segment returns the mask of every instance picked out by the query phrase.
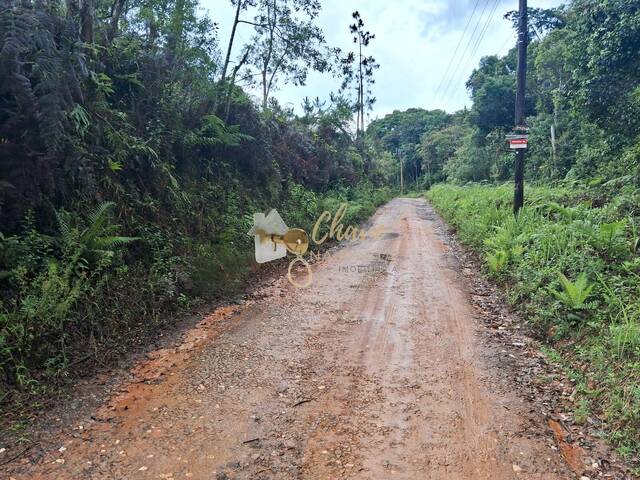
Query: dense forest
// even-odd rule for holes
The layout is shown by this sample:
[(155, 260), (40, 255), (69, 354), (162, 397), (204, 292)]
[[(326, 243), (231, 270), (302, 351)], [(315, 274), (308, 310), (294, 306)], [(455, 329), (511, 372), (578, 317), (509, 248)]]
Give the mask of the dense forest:
[[(240, 289), (252, 267), (250, 230), (252, 213), (276, 206), (290, 225), (306, 227), (323, 207), (333, 209), (343, 201), (351, 200), (349, 215), (354, 220), (362, 219), (391, 194), (384, 179), (389, 166), (378, 163), (363, 139), (364, 117), (373, 102), (371, 87), (377, 63), (366, 51), (373, 37), (356, 11), (346, 35), (361, 43), (358, 55), (329, 47), (314, 22), (321, 5), (313, 1), (236, 1), (235, 26), (255, 31), (248, 45), (234, 45), (234, 38), (218, 39), (216, 23), (202, 14), (195, 0), (70, 2), (11, 1), (3, 3), (0, 20), (0, 365), (3, 393), (11, 386), (38, 390), (41, 379), (55, 380), (65, 375), (68, 366), (91, 354), (117, 356), (127, 342), (139, 342), (145, 331), (153, 331), (172, 312)], [(301, 116), (279, 105), (273, 93), (278, 83), (303, 84), (310, 68), (325, 73), (337, 90), (327, 101), (305, 100)], [(258, 99), (247, 93), (254, 86), (263, 94)]]
[[(488, 273), (511, 288), (508, 295), (545, 338), (567, 342), (561, 354), (577, 363), (578, 412), (593, 408), (608, 418), (613, 437), (627, 454), (636, 453), (640, 420), (640, 338), (638, 293), (640, 198), (640, 3), (635, 0), (575, 0), (557, 9), (529, 9), (527, 108), (529, 139), (525, 174), (528, 182), (555, 187), (527, 189), (527, 210), (517, 219), (510, 214), (509, 188), (493, 186), (512, 178), (514, 157), (504, 141), (514, 124), (517, 54), (515, 46), (506, 56), (485, 56), (466, 82), (472, 105), (458, 112), (412, 108), (365, 123), (375, 99), (375, 37), (357, 11), (345, 36), (353, 39), (354, 53), (329, 46), (316, 22), (321, 6), (316, 0), (232, 0), (235, 18), (223, 19), (203, 15), (196, 0), (6, 0), (0, 10), (0, 402), (5, 403), (62, 382), (72, 367), (87, 358), (112, 359), (159, 330), (175, 313), (238, 291), (255, 271), (248, 234), (253, 213), (276, 206), (289, 225), (307, 228), (319, 212), (349, 200), (349, 222), (361, 221), (397, 192), (402, 168), (405, 188), (428, 193), (436, 208), (458, 229), (462, 239), (484, 257)], [(305, 99), (299, 113), (278, 103), (277, 87), (284, 84), (303, 85), (312, 69), (336, 85), (329, 99)], [(229, 38), (219, 38), (217, 21), (234, 25)], [(251, 31), (251, 41), (240, 45), (235, 30)]]
[[(589, 0), (577, 0), (566, 7), (555, 9), (530, 9), (527, 92), (526, 108), (531, 147), (527, 154), (526, 176), (533, 181), (586, 180), (596, 183), (611, 181), (631, 185), (640, 183), (639, 163), (640, 61), (638, 54), (640, 29), (639, 4), (634, 1), (604, 2)], [(427, 187), (437, 182), (504, 181), (512, 178), (514, 156), (505, 143), (505, 135), (513, 129), (516, 79), (517, 51), (514, 46), (505, 57), (489, 56), (483, 58), (466, 83), (473, 104), (469, 109), (448, 115), (444, 112), (415, 109), (395, 113), (371, 123), (368, 130), (375, 144), (405, 162), (408, 177), (420, 187)], [(514, 12), (506, 15), (516, 21)]]

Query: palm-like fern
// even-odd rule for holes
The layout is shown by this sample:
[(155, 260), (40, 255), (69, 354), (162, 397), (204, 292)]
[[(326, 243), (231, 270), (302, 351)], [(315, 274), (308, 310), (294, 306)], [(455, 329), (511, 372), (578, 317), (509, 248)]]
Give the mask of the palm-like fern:
[(185, 144), (191, 146), (216, 146), (221, 145), (229, 147), (238, 146), (243, 142), (254, 140), (251, 136), (241, 132), (239, 126), (235, 125), (226, 125), (224, 121), (215, 115), (207, 115), (204, 120), (204, 125), (196, 132), (189, 132), (185, 138)]
[(94, 211), (89, 214), (88, 219), (90, 224), (88, 228), (83, 231), (81, 237), (81, 242), (89, 251), (103, 251), (118, 247), (138, 239), (134, 237), (126, 237), (113, 235), (119, 229), (119, 225), (110, 223), (110, 214), (115, 205), (113, 202), (102, 202)]
[(626, 221), (622, 221), (609, 223), (604, 223), (599, 226), (599, 241), (609, 248), (615, 241), (617, 239), (623, 236), (626, 228)]
[(78, 258), (82, 259), (90, 266), (95, 265), (99, 256), (106, 254), (111, 254), (120, 247), (138, 239), (138, 237), (128, 237), (115, 235), (120, 226), (111, 222), (111, 212), (115, 205), (113, 202), (104, 202), (88, 215), (88, 227), (81, 229), (73, 228), (63, 214), (57, 211), (57, 220), (63, 243), (67, 246), (79, 249)]
[(585, 308), (585, 303), (594, 288), (594, 284), (589, 284), (586, 273), (581, 272), (574, 283), (563, 274), (559, 272), (559, 278), (563, 291), (550, 290), (552, 294), (570, 308), (574, 310), (579, 310)]

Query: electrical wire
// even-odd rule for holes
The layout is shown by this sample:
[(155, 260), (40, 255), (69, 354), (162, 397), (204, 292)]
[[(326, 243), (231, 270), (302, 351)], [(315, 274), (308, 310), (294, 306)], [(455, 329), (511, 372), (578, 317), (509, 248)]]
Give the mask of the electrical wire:
[(466, 56), (467, 52), (474, 41), (476, 33), (482, 21), (485, 12), (491, 0), (486, 0), (479, 18), (475, 25), (474, 29), (456, 66), (446, 86), (443, 94), (441, 100), (446, 99), (453, 83), (453, 79), (457, 77), (456, 76)]
[[(500, 0), (494, 0), (494, 3), (487, 18), (486, 17), (485, 23), (471, 50), (471, 53), (466, 62), (462, 71), (463, 72), (469, 69), (469, 67), (473, 65), (474, 59), (490, 26), (498, 6)], [(449, 102), (455, 94), (455, 88), (451, 91), (451, 95), (447, 98), (447, 102)]]
[(450, 58), (444, 74), (434, 94), (434, 97), (437, 98), (439, 93), (441, 89), (445, 84), (447, 77), (454, 60), (457, 56), (460, 47), (468, 30), (469, 25), (470, 25), (479, 4), (480, 0), (476, 0), (476, 1), (470, 16), (468, 18), (466, 24), (454, 51), (454, 54)]

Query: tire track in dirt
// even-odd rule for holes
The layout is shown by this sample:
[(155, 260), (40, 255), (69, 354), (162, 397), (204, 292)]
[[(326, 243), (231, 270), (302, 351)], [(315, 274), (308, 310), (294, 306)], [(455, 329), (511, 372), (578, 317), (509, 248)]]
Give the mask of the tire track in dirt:
[[(299, 291), (282, 279), (267, 287), (266, 293), (206, 324), (196, 346), (171, 349), (151, 355), (150, 363), (135, 367), (144, 374), (90, 420), (80, 432), (75, 426), (60, 442), (64, 451), (53, 451), (29, 464), (13, 465), (9, 473), (15, 478), (92, 479), (164, 478), (229, 479), (380, 479), (389, 477), (407, 479), (570, 479), (576, 476), (567, 469), (544, 418), (535, 413), (535, 406), (505, 385), (505, 378), (482, 360), (495, 354), (478, 336), (483, 333), (457, 271), (457, 264), (436, 228), (438, 220), (424, 200), (398, 198), (378, 210), (372, 219), (373, 225), (383, 225), (388, 233), (377, 240), (358, 241), (330, 251), (330, 256), (314, 265), (314, 285)], [(378, 266), (382, 263), (386, 268), (345, 268), (353, 266)]]

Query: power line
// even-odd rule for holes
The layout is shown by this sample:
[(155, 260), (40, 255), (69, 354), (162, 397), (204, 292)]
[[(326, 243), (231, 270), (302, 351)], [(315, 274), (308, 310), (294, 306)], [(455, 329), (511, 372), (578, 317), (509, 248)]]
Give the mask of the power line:
[(446, 85), (441, 97), (441, 100), (445, 100), (448, 96), (451, 87), (460, 67), (463, 63), (465, 59), (467, 52), (474, 41), (478, 28), (481, 24), (486, 10), (491, 0), (486, 0), (484, 4), (483, 8), (466, 45), (463, 51), (461, 56), (458, 60), (454, 69)]
[(494, 4), (492, 9), (481, 33), (472, 50), (471, 57), (471, 61), (473, 58), (477, 52), (492, 20), (498, 5), (499, 0), (495, 0)]
[(456, 57), (463, 40), (468, 30), (468, 28), (474, 16), (478, 6), (480, 0), (476, 0), (475, 4), (471, 13), (467, 21), (462, 34), (457, 44), (453, 55), (451, 56), (448, 64), (444, 74), (433, 96), (437, 98), (439, 93), (441, 89), (445, 84), (446, 79), (453, 62)]
[(468, 42), (466, 45), (461, 57), (457, 63), (449, 82), (446, 86), (443, 94), (441, 99), (443, 100), (448, 97), (448, 93), (451, 87), (453, 79), (455, 78), (469, 48), (474, 40), (475, 35), (482, 21), (483, 16), (485, 11), (491, 0), (486, 0), (483, 8), (479, 18), (475, 25), (474, 29)]
[(479, 49), (491, 23), (499, 2), (499, 0), (495, 0), (493, 7), (482, 30), (480, 35), (474, 45), (472, 51), (469, 61), (465, 66), (467, 68), (473, 63), (475, 56)]
[[(500, 0), (494, 0), (494, 3), (487, 18), (486, 17), (485, 23), (471, 50), (471, 53), (467, 61), (464, 65), (463, 72), (467, 69), (472, 65), (476, 54), (490, 26), (498, 6)], [(451, 92), (452, 97), (455, 93), (455, 87)], [(447, 101), (449, 101), (451, 97), (447, 97)]]
[[(493, 16), (497, 7), (499, 0), (494, 0), (494, 4), (490, 10), (488, 15), (483, 26), (470, 51), (470, 54), (466, 62), (462, 64), (464, 68), (460, 71), (462, 73), (467, 70), (470, 64), (472, 65), (476, 54), (479, 47), (484, 37), (493, 18)], [(455, 94), (455, 86), (451, 90), (450, 95), (446, 98), (448, 103)]]

